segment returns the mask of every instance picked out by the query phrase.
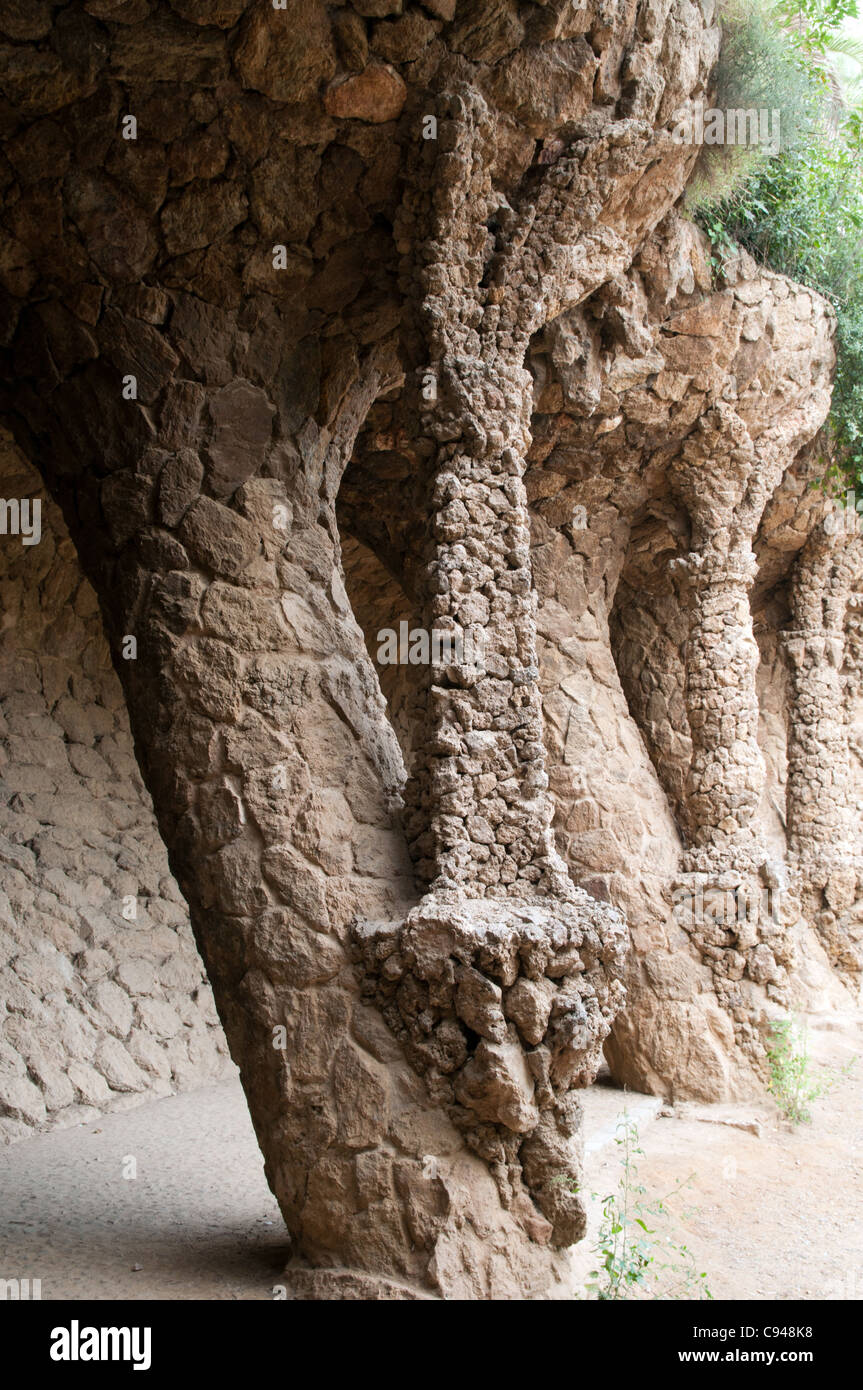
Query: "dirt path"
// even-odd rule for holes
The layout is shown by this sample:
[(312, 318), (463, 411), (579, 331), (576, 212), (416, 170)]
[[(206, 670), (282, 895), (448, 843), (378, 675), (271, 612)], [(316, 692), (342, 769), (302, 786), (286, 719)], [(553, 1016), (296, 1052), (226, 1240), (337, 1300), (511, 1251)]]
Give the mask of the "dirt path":
[[(763, 1105), (678, 1107), (673, 1116), (662, 1110), (652, 1122), (638, 1124), (643, 1157), (637, 1159), (639, 1180), (647, 1189), (647, 1200), (661, 1196), (692, 1175), (692, 1185), (670, 1204), (675, 1214), (666, 1227), (692, 1250), (714, 1298), (771, 1300), (863, 1297), (863, 1030), (851, 1020), (836, 1020), (834, 1026), (810, 1028), (810, 1045), (815, 1076), (825, 1064), (840, 1068), (856, 1055), (858, 1060), (833, 1093), (813, 1103), (813, 1123), (790, 1130), (769, 1101)], [(619, 1155), (612, 1144), (587, 1157), (587, 1187), (603, 1195), (613, 1190), (620, 1176)], [(579, 1246), (573, 1254), (573, 1268), (580, 1284), (593, 1262), (589, 1250)], [(591, 1232), (599, 1225), (598, 1203), (592, 1203)], [(751, 1124), (760, 1135), (734, 1126)]]
[[(267, 1299), (289, 1253), (281, 1216), (264, 1179), (263, 1166), (239, 1083), (233, 1080), (154, 1102), (74, 1128), (26, 1140), (0, 1153), (0, 1277), (41, 1278), (43, 1299)], [(125, 1178), (129, 1157), (136, 1160), (136, 1177)]]

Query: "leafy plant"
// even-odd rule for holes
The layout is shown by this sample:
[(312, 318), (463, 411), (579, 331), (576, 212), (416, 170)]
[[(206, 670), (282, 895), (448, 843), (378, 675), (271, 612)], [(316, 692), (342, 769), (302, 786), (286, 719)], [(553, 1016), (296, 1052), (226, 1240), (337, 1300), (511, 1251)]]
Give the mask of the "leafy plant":
[(698, 1273), (693, 1254), (685, 1245), (677, 1244), (667, 1232), (659, 1229), (668, 1219), (666, 1203), (692, 1182), (678, 1182), (667, 1197), (647, 1201), (645, 1186), (639, 1182), (636, 1157), (642, 1154), (636, 1122), (625, 1113), (618, 1124), (615, 1142), (620, 1151), (621, 1173), (617, 1189), (602, 1199), (602, 1220), (594, 1249), (598, 1267), (591, 1271), (586, 1286), (587, 1295), (597, 1300), (664, 1298), (711, 1299), (705, 1273)]
[[(785, 67), (773, 65), (774, 89), (789, 65), (805, 78), (806, 94), (802, 107), (793, 81), (789, 86), (789, 111), (796, 113), (791, 132), (775, 159), (762, 157), (742, 169), (736, 164), (730, 181), (702, 174), (687, 202), (712, 243), (714, 271), (721, 276), (735, 243), (743, 246), (756, 260), (825, 295), (836, 311), (836, 366), (823, 485), (837, 495), (863, 484), (863, 110), (852, 103), (837, 76), (837, 54), (863, 61), (861, 47), (839, 31), (847, 18), (856, 14), (856, 0), (760, 0), (747, 13), (729, 10), (719, 70), (724, 100), (736, 105), (750, 83), (751, 61), (742, 53), (749, 34), (767, 51), (771, 43), (785, 46)], [(783, 130), (787, 124), (785, 103), (781, 103)]]
[(794, 34), (800, 47), (807, 53), (815, 52), (826, 55), (838, 51), (847, 51), (849, 46), (837, 32), (846, 20), (857, 16), (857, 0), (779, 0), (773, 7), (776, 14)]
[(767, 1049), (770, 1077), (768, 1088), (775, 1098), (783, 1114), (793, 1126), (803, 1123), (810, 1123), (812, 1119), (811, 1105), (815, 1100), (832, 1092), (854, 1065), (855, 1058), (838, 1070), (825, 1068), (819, 1079), (812, 1075), (806, 1031), (792, 1019), (773, 1021), (770, 1026), (771, 1045)]
[[(750, 110), (780, 113), (780, 149), (787, 153), (806, 148), (820, 119), (823, 94), (823, 74), (815, 63), (803, 59), (797, 44), (779, 19), (772, 0), (725, 0), (721, 13), (723, 37), (719, 58), (712, 77), (712, 102), (721, 112)], [(758, 144), (703, 144), (687, 194), (689, 208), (706, 208), (732, 196), (751, 175), (768, 164), (769, 150)]]

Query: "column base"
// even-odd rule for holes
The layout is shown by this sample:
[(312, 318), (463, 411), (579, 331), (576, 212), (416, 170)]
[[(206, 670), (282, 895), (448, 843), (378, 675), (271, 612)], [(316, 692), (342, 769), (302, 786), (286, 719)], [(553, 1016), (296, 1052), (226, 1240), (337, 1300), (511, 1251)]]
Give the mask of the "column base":
[(279, 1283), (285, 1291), (284, 1297), (288, 1301), (439, 1301), (438, 1296), (419, 1288), (361, 1270), (345, 1268), (309, 1268), (298, 1266), (288, 1266), (280, 1277)]
[(424, 1077), (431, 1098), (451, 1117), (470, 1147), (489, 1165), (505, 1207), (522, 1209), (528, 1195), (539, 1209), (532, 1237), (562, 1248), (583, 1236), (586, 1217), (579, 1194), (581, 1108), (573, 1091), (592, 1082), (599, 1064), (602, 1043), (623, 1000), (624, 923), (618, 912), (574, 889), (566, 901), (543, 898), (442, 901), (431, 894), (401, 922), (357, 924), (352, 937), (363, 974), (363, 995), (380, 1009), (415, 1070)]
[(711, 968), (716, 996), (732, 1020), (737, 1045), (760, 1074), (766, 1075), (763, 1029), (767, 1014), (787, 1005), (789, 973), (797, 963), (788, 928), (800, 917), (799, 904), (791, 889), (784, 865), (765, 860), (757, 871), (751, 866), (734, 869), (695, 870), (682, 874), (673, 886), (674, 918), (692, 941), (704, 962)]

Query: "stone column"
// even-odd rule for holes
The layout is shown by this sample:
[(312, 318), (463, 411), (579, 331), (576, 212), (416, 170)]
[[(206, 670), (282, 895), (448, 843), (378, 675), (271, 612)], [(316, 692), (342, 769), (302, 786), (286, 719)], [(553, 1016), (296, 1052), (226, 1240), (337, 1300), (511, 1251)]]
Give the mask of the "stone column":
[(464, 898), (567, 893), (568, 878), (552, 844), (536, 652), (535, 596), (530, 572), (528, 511), (522, 478), (527, 437), (530, 381), (527, 372), (509, 362), (479, 360), (458, 364), (466, 417), (483, 432), (488, 452), (466, 453), (462, 443), (444, 446), (436, 458), (433, 501), (434, 556), (428, 568), (432, 625), (455, 638), (462, 659), (432, 665), (429, 699), (431, 733), (424, 768), (432, 859), (432, 892), (456, 889)]
[(677, 563), (689, 609), (690, 631), (685, 650), (685, 700), (693, 745), (683, 810), (688, 840), (687, 858), (693, 870), (736, 869), (749, 873), (764, 861), (764, 845), (756, 817), (766, 771), (757, 739), (758, 707), (755, 678), (760, 657), (753, 629), (749, 595), (756, 575), (756, 558), (746, 543), (736, 547), (708, 546)]
[[(506, 216), (509, 250), (490, 254), (486, 224), (498, 206), (485, 157), (492, 132), (485, 103), (466, 88), (442, 97), (438, 157), (423, 196), (431, 232), (419, 258), (419, 312), (429, 356), (419, 376), (434, 386), (421, 420), (430, 443), (429, 518), (425, 595), (429, 624), (457, 642), (457, 656), (431, 663), (427, 689), (428, 737), (414, 760), (410, 840), (429, 893), (404, 922), (366, 923), (356, 933), (370, 992), (433, 1092), (493, 1171), (505, 1204), (532, 1198), (551, 1225), (551, 1243), (566, 1245), (582, 1236), (586, 1219), (578, 1187), (580, 1110), (574, 1091), (593, 1079), (612, 1018), (622, 999), (623, 924), (618, 913), (575, 888), (553, 844), (536, 652), (536, 600), (530, 568), (530, 529), (523, 475), (529, 439), (532, 380), (523, 363), (529, 338), (564, 293), (579, 294), (579, 282), (561, 258), (576, 213), (571, 191), (577, 160), (553, 170), (520, 219), (511, 208)], [(594, 273), (604, 277), (620, 248), (613, 237)]]
[(787, 823), (789, 850), (805, 914), (814, 924), (835, 966), (856, 976), (863, 967), (863, 931), (851, 912), (863, 891), (863, 861), (860, 848), (860, 827), (853, 816), (844, 667), (846, 643), (845, 622), (851, 591), (863, 567), (863, 555), (858, 522), (853, 513), (830, 513), (814, 532), (798, 558), (791, 584), (792, 625), (782, 634), (792, 688), (788, 751)]
[(749, 596), (757, 565), (748, 544), (727, 549), (708, 547), (687, 557), (679, 566), (690, 608), (690, 635), (685, 648), (686, 671), (685, 698), (693, 748), (684, 807), (687, 841), (683, 858), (684, 872), (675, 889), (675, 914), (713, 969), (717, 994), (732, 1017), (739, 1045), (758, 1066), (760, 1051), (755, 1021), (762, 1012), (751, 986), (765, 986), (768, 996), (779, 999), (794, 959), (785, 938), (787, 880), (783, 866), (769, 862), (758, 813), (766, 770), (757, 738), (759, 710), (756, 687), (759, 653), (753, 630)]
[(693, 550), (672, 563), (689, 616), (684, 695), (692, 741), (692, 752), (683, 807), (685, 836), (684, 872), (675, 890), (676, 915), (714, 971), (716, 993), (733, 1019), (738, 1042), (757, 1067), (764, 1064), (757, 1026), (764, 1003), (754, 986), (763, 987), (769, 997), (780, 999), (793, 958), (786, 937), (786, 877), (783, 866), (769, 862), (757, 816), (766, 770), (757, 739), (758, 707), (756, 676), (759, 661), (749, 597), (757, 569), (752, 546), (766, 501), (781, 477), (788, 458), (783, 439), (768, 435), (753, 443), (741, 417), (722, 404), (708, 414), (671, 468), (672, 484), (691, 515)]

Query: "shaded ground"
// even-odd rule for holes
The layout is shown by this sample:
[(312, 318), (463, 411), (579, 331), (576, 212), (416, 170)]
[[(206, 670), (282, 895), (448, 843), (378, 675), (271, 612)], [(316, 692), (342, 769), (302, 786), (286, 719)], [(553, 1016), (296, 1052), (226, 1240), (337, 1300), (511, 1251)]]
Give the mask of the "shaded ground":
[[(0, 1276), (41, 1278), (43, 1299), (121, 1298), (267, 1299), (287, 1256), (287, 1240), (279, 1211), (266, 1183), (261, 1158), (238, 1080), (230, 1081), (146, 1104), (129, 1112), (107, 1116), (91, 1124), (30, 1139), (0, 1152)], [(123, 1178), (130, 1156), (137, 1161), (137, 1178)]]
[[(263, 1175), (262, 1162), (237, 1080), (232, 1080), (107, 1117), (88, 1125), (40, 1136), (0, 1151), (0, 1277), (41, 1279), (43, 1299), (113, 1298), (269, 1299), (289, 1251), (281, 1220)], [(692, 1185), (673, 1201), (668, 1231), (691, 1248), (715, 1298), (795, 1299), (863, 1298), (863, 1065), (859, 1062), (833, 1093), (815, 1103), (813, 1124), (791, 1131), (770, 1104), (666, 1109), (657, 1100), (598, 1086), (586, 1095), (586, 1189), (604, 1195), (616, 1186), (620, 1173), (614, 1126), (624, 1105), (635, 1119), (642, 1148), (638, 1177), (654, 1198), (692, 1175)], [(815, 1074), (821, 1065), (840, 1066), (863, 1049), (859, 1023), (838, 1019), (813, 1028), (810, 1039)], [(591, 1234), (571, 1258), (577, 1288), (595, 1262), (589, 1246), (600, 1220), (599, 1201), (591, 1203)], [(135, 1159), (137, 1177), (123, 1177)]]

